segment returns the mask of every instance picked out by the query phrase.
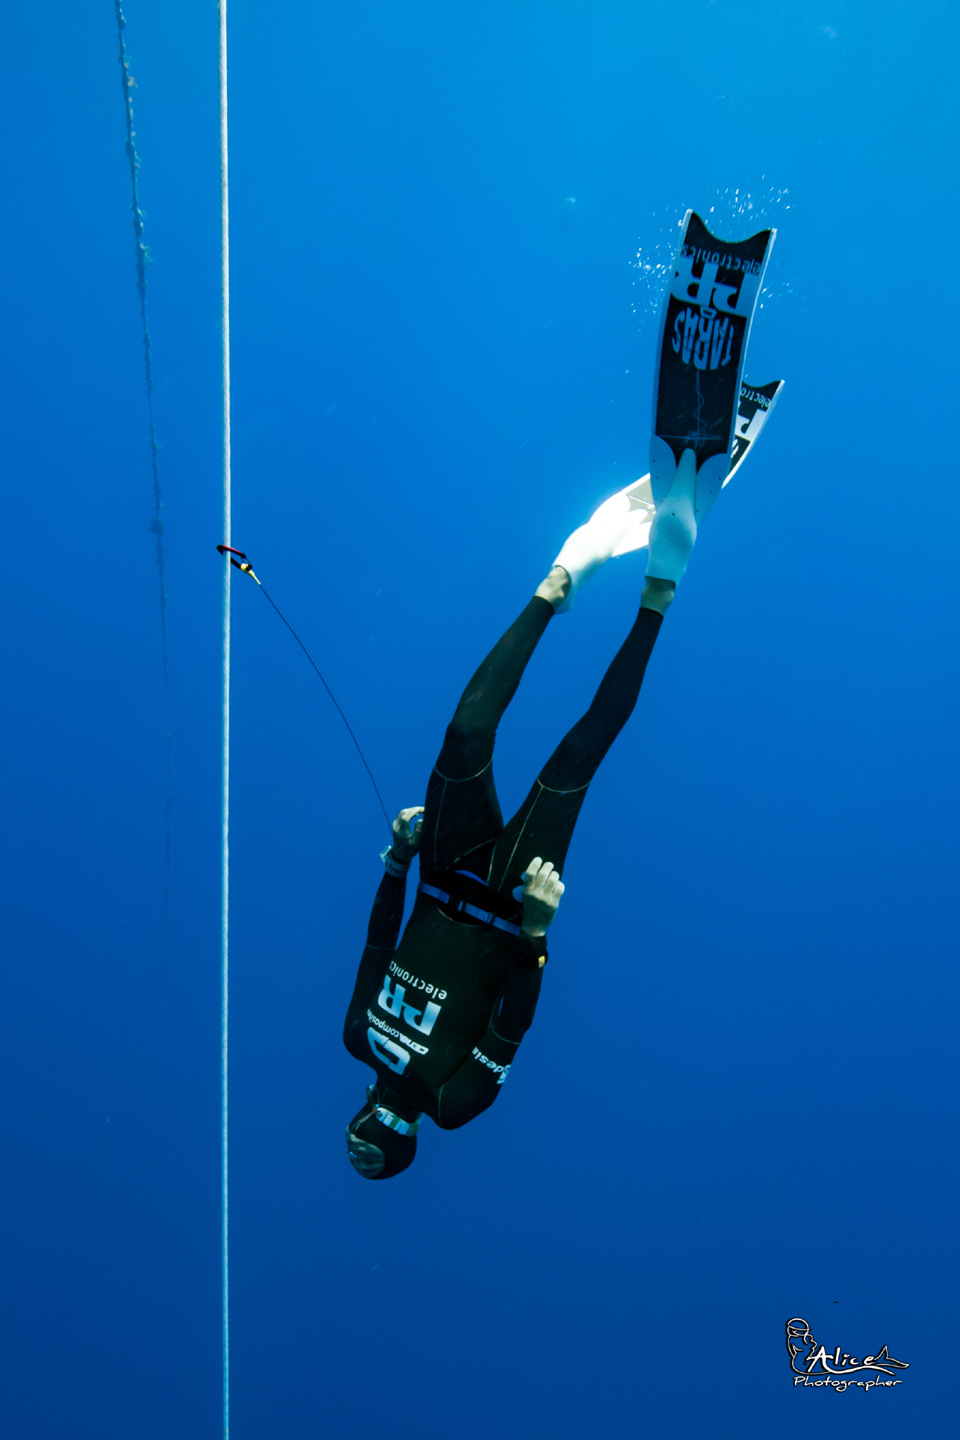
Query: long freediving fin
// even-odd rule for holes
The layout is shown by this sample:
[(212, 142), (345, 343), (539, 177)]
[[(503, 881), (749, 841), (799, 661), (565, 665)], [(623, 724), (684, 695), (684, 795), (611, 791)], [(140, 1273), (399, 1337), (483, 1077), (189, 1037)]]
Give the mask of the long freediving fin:
[(747, 382), (741, 384), (739, 405), (729, 471), (723, 482), (724, 487), (742, 463), (751, 447), (756, 441), (776, 403), (784, 387), (785, 381), (779, 380), (755, 388)]
[(730, 472), (741, 391), (741, 378), (751, 323), (776, 231), (767, 228), (742, 241), (726, 242), (713, 235), (698, 215), (688, 211), (661, 317), (650, 451), (651, 494), (655, 505), (667, 495), (684, 452), (692, 449), (696, 466), (695, 511), (698, 523), (713, 504)]
[[(742, 382), (732, 451), (728, 470), (723, 486), (727, 484), (746, 457), (748, 451), (756, 441), (786, 383), (780, 380), (761, 386), (753, 386), (747, 381)], [(613, 559), (646, 547), (648, 543), (650, 527), (655, 511), (650, 474), (640, 479), (625, 492), (629, 496), (632, 509), (645, 511), (644, 517), (638, 515), (637, 522), (624, 536), (612, 553)]]

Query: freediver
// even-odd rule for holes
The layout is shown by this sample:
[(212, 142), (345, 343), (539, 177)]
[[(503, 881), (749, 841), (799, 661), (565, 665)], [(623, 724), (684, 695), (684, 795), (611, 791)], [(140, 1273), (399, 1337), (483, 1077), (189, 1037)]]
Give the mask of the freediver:
[[(492, 762), (497, 728), (536, 646), (556, 612), (568, 609), (583, 582), (612, 555), (635, 547), (629, 532), (649, 520), (653, 508), (646, 479), (610, 498), (567, 541), (532, 598), (471, 678), (453, 715), (428, 785), (424, 807), (404, 808), (393, 823), (393, 843), (381, 855), (386, 869), (374, 902), (366, 942), (344, 1028), (344, 1042), (350, 1054), (376, 1071), (366, 1102), (347, 1127), (347, 1153), (354, 1168), (363, 1178), (385, 1180), (407, 1169), (415, 1159), (418, 1129), (425, 1114), (443, 1129), (460, 1128), (493, 1104), (533, 1019), (547, 958), (546, 935), (565, 890), (560, 877), (578, 816), (593, 776), (635, 707), (648, 661), (696, 539), (696, 468), (693, 450), (686, 451), (650, 528), (646, 581), (636, 621), (605, 675), (588, 710), (559, 743), (517, 813), (504, 825), (493, 781)], [(398, 948), (408, 870), (419, 850), (420, 880), (415, 906)]]

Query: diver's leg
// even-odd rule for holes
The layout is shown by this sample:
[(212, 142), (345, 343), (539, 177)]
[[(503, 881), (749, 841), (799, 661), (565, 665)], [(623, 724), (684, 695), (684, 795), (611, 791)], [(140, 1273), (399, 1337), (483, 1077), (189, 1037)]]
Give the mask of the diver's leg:
[(523, 611), (489, 653), (466, 686), (450, 723), (428, 786), (422, 832), (421, 858), (431, 868), (442, 869), (494, 842), (503, 828), (503, 820), (492, 776), (492, 760), (498, 724), (518, 686), (524, 670), (556, 609), (569, 589), (569, 577), (561, 567), (554, 567)]
[(486, 657), (466, 686), (447, 730), (436, 768), (448, 778), (459, 780), (475, 774), (491, 761), (499, 722), (517, 689), (524, 670), (554, 613), (554, 606), (538, 592)]
[(495, 845), (487, 882), (506, 894), (520, 884), (522, 874), (535, 855), (550, 861), (558, 872), (562, 870), (570, 840), (591, 779), (635, 707), (649, 659), (675, 588), (672, 582), (648, 579), (637, 619), (602, 680), (589, 709), (565, 736), (542, 770), (517, 814), (509, 821)]

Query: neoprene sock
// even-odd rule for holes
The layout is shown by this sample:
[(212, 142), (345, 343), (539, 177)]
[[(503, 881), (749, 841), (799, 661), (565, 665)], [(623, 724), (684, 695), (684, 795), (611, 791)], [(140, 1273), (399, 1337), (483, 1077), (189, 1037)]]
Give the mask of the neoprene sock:
[(631, 503), (628, 493), (631, 486), (611, 497), (600, 505), (587, 523), (579, 527), (567, 539), (553, 563), (563, 567), (570, 576), (571, 584), (569, 593), (557, 608), (557, 614), (569, 610), (579, 589), (602, 564), (612, 556), (631, 529), (647, 519), (647, 511)]

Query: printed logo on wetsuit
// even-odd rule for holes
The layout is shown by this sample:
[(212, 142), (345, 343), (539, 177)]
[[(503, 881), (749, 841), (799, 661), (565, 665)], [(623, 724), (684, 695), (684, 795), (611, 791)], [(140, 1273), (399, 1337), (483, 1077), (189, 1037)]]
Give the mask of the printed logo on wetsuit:
[[(367, 1034), (369, 1046), (377, 1060), (395, 1073), (402, 1074), (410, 1061), (412, 1051), (422, 1055), (429, 1054), (428, 1047), (415, 1041), (407, 1034), (389, 1025), (368, 1009), (367, 1014), (369, 1025)], [(392, 984), (389, 975), (385, 975), (377, 1003), (380, 1009), (425, 1036), (430, 1034), (441, 1011), (441, 1004), (431, 1000), (421, 1007), (406, 1000), (406, 987), (398, 981)], [(410, 979), (406, 972), (399, 972), (394, 962), (390, 962), (390, 968)], [(435, 991), (440, 998), (446, 998), (446, 991)], [(396, 1039), (386, 1039), (387, 1034)]]
[(389, 966), (390, 972), (399, 979), (409, 984), (412, 989), (420, 989), (427, 995), (436, 995), (437, 999), (441, 1001), (447, 998), (447, 991), (436, 988), (433, 984), (429, 984), (407, 972), (401, 969), (395, 960), (391, 960)]
[[(786, 1346), (790, 1360), (794, 1387), (833, 1389), (835, 1393), (842, 1393), (849, 1388), (859, 1388), (865, 1392), (877, 1388), (889, 1388), (903, 1383), (902, 1379), (893, 1378), (895, 1370), (909, 1368), (909, 1364), (889, 1356), (887, 1344), (883, 1345), (878, 1353), (867, 1355), (861, 1360), (855, 1355), (842, 1351), (839, 1345), (830, 1353), (823, 1344), (818, 1346), (807, 1320), (795, 1316), (786, 1322)], [(859, 1372), (867, 1372), (867, 1378), (852, 1378)]]
[(497, 1084), (502, 1085), (508, 1076), (511, 1067), (510, 1063), (505, 1066), (495, 1062), (485, 1055), (475, 1046), (472, 1051), (472, 1057), (498, 1075)]
[(406, 987), (397, 981), (393, 988), (388, 974), (384, 979), (382, 988), (377, 1003), (379, 1008), (395, 1018), (401, 1020), (425, 1036), (430, 1034), (441, 1011), (441, 1004), (431, 1001), (420, 1007), (406, 1000)]
[(401, 1041), (412, 1050), (423, 1055), (429, 1053), (428, 1047), (420, 1044), (404, 1033), (388, 1024), (368, 1009), (367, 1016), (369, 1023), (378, 1030)]
[[(376, 1029), (369, 1027), (367, 1033), (368, 1042), (375, 1059), (397, 1074), (402, 1074), (411, 1058), (410, 1053), (402, 1047), (378, 1034)], [(371, 1012), (368, 1011), (368, 1017), (372, 1019)]]
[[(368, 1042), (375, 1058), (382, 1064), (398, 1075), (403, 1073), (411, 1059), (410, 1049), (422, 1054), (428, 1054), (428, 1049), (387, 1024), (368, 1009), (367, 1016), (369, 1023), (367, 1034)], [(408, 1049), (386, 1036), (391, 1035), (404, 1042)]]

